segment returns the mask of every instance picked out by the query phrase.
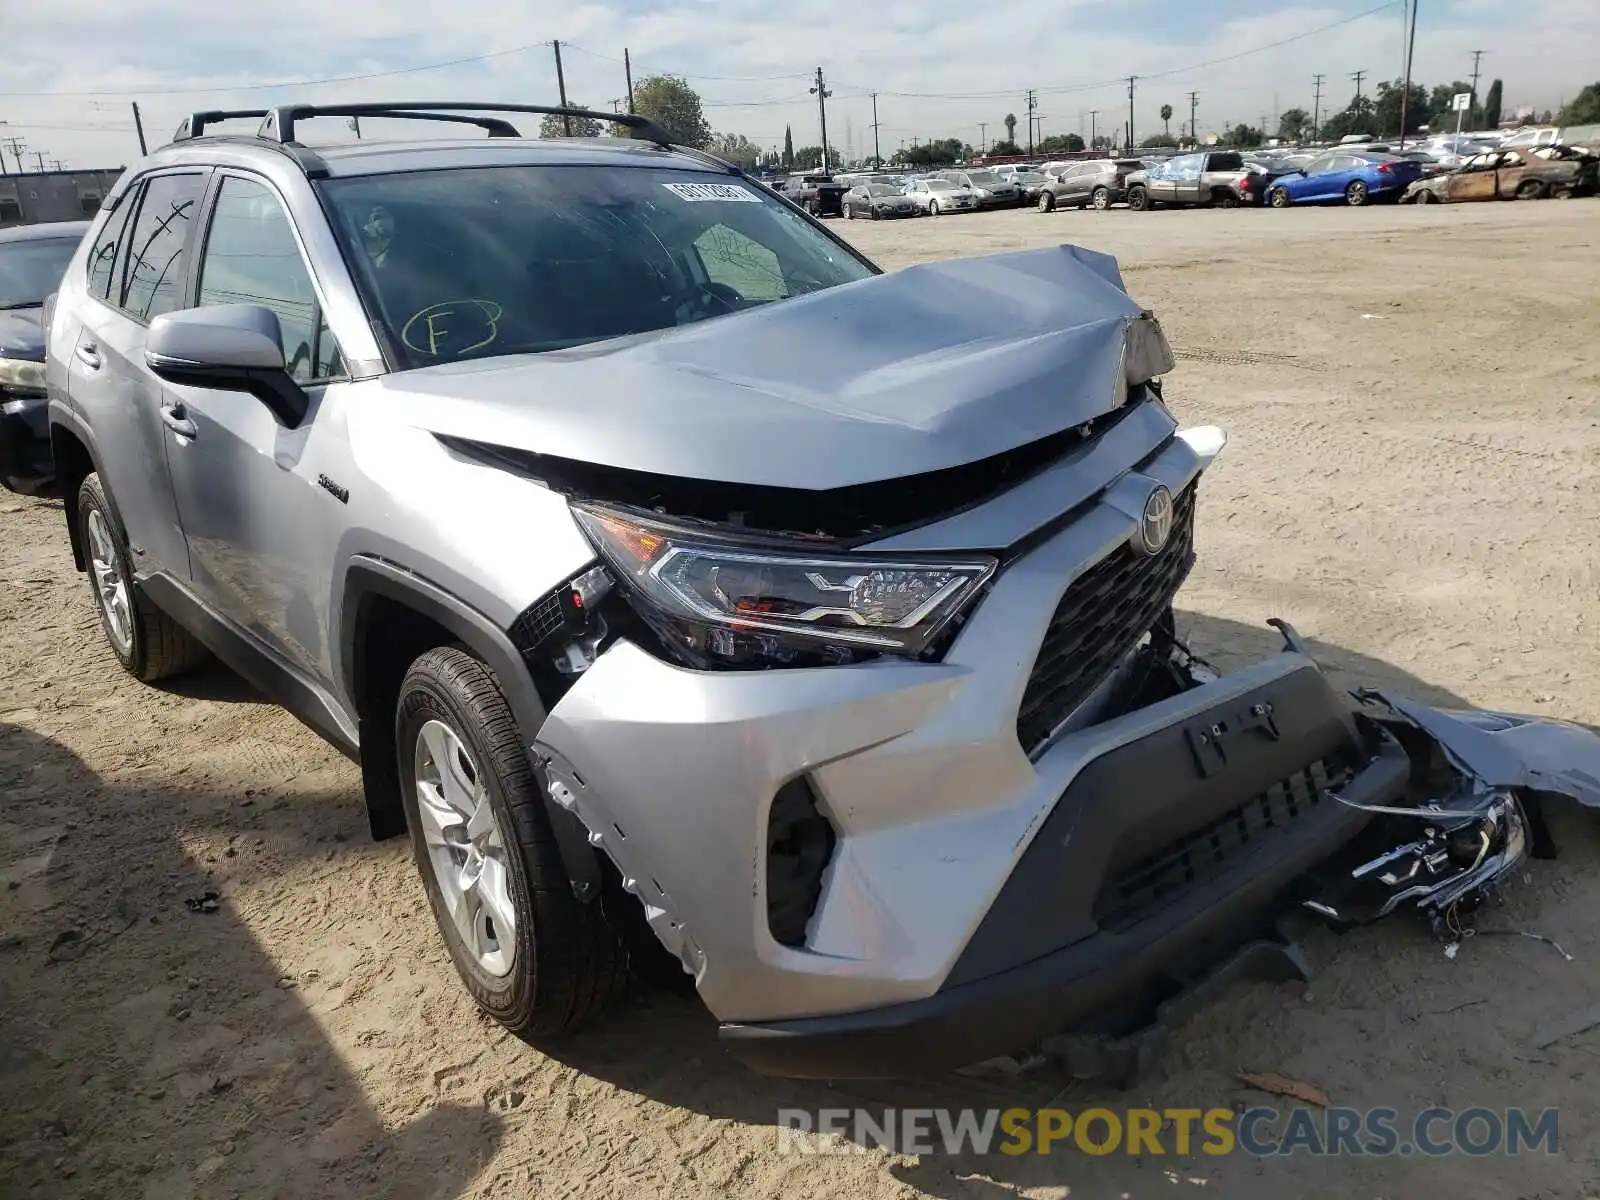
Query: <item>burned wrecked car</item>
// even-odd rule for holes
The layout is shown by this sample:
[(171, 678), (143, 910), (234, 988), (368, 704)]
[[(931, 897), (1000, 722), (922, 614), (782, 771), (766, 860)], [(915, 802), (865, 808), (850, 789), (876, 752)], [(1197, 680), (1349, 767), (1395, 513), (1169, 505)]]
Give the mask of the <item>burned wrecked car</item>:
[(1424, 203), (1582, 196), (1594, 194), (1600, 181), (1600, 158), (1567, 146), (1550, 146), (1541, 148), (1499, 149), (1475, 155), (1456, 169), (1411, 183), (1401, 198), (1402, 203)]
[[(48, 340), (49, 419), (75, 560), (87, 574), (112, 658), (152, 681), (216, 653), (359, 762), (373, 833), (407, 834), (443, 941), (475, 1002), (509, 1029), (536, 1040), (574, 1030), (652, 959), (690, 973), (729, 1050), (763, 1071), (833, 1077), (895, 1074), (967, 1063), (1112, 1013), (1134, 1020), (1249, 943), (1264, 916), (1380, 820), (1401, 825), (1371, 856), (1404, 902), (1484, 887), (1518, 853), (1519, 797), (1528, 787), (1577, 788), (1582, 778), (1541, 774), (1564, 729), (1361, 704), (1337, 692), (1287, 628), (1285, 652), (1227, 676), (1211, 670), (1181, 643), (1172, 604), (1191, 567), (1205, 472), (1225, 444), (1215, 427), (1180, 429), (1161, 392), (1174, 360), (1158, 321), (1128, 295), (1114, 260), (1073, 246), (880, 271), (817, 222), (720, 161), (674, 147), (644, 118), (611, 115), (634, 139), (524, 141), (511, 121), (407, 104), (264, 109), (257, 137), (208, 137), (209, 112), (121, 179), (62, 281)], [(423, 115), (483, 136), (308, 149), (296, 132), (319, 118)], [(1338, 920), (1371, 901), (1330, 880), (1318, 902)], [(1418, 765), (1437, 748), (1453, 756), (1440, 783)]]

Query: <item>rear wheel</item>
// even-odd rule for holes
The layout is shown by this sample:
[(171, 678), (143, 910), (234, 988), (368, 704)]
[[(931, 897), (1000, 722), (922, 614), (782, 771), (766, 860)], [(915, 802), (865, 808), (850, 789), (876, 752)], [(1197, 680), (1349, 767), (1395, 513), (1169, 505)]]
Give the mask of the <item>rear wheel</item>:
[(1350, 183), (1345, 190), (1345, 198), (1348, 205), (1357, 207), (1366, 205), (1369, 200), (1369, 191), (1367, 185), (1362, 180), (1355, 180)]
[(487, 1014), (519, 1036), (531, 1038), (561, 1034), (577, 1028), (621, 988), (628, 959), (598, 902), (582, 903), (573, 894), (549, 822), (540, 785), (508, 705), (491, 671), (462, 649), (441, 646), (413, 661), (402, 683), (395, 717), (402, 795), (415, 856), (438, 927), (466, 989)]
[(1092, 193), (1091, 202), (1094, 209), (1103, 211), (1110, 207), (1110, 196), (1109, 189), (1102, 187), (1096, 187)]
[(1231, 209), (1239, 206), (1239, 198), (1230, 191), (1219, 191), (1213, 195), (1213, 203), (1219, 208)]
[(1544, 185), (1538, 180), (1525, 180), (1518, 185), (1515, 194), (1515, 198), (1525, 200), (1542, 198), (1544, 192)]
[(1049, 192), (1042, 192), (1038, 200), (1038, 210), (1042, 213), (1048, 213), (1053, 211), (1055, 207), (1055, 200), (1053, 194)]
[(846, 220), (850, 220), (854, 219), (854, 207), (847, 202), (843, 206), (843, 214)]
[(128, 542), (121, 522), (96, 473), (92, 473), (81, 484), (77, 499), (80, 540), (85, 552), (93, 600), (108, 644), (124, 669), (143, 682), (153, 682), (189, 670), (205, 658), (204, 647), (133, 585), (129, 563)]
[(1134, 211), (1146, 211), (1151, 207), (1146, 189), (1141, 186), (1137, 186), (1130, 189), (1128, 195), (1128, 207)]

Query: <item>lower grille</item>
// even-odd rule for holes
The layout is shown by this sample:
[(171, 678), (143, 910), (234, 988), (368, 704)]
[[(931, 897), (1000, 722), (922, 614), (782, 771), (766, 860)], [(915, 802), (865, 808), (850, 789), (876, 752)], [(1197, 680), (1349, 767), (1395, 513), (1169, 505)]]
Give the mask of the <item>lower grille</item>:
[(1192, 889), (1213, 880), (1251, 854), (1266, 851), (1316, 811), (1336, 802), (1327, 799), (1327, 793), (1347, 783), (1353, 769), (1339, 762), (1318, 760), (1206, 825), (1171, 842), (1138, 861), (1113, 873), (1102, 888), (1093, 907), (1093, 917), (1102, 929), (1118, 932), (1135, 925), (1150, 915), (1178, 903)]
[(1017, 722), (1018, 736), (1026, 753), (1033, 753), (1102, 680), (1113, 665), (1151, 629), (1169, 605), (1193, 563), (1194, 486), (1175, 496), (1173, 529), (1165, 546), (1155, 556), (1142, 555), (1126, 544), (1092, 567), (1069, 586), (1051, 619), (1023, 696)]
[(559, 598), (554, 592), (524, 610), (512, 625), (510, 636), (513, 643), (525, 657), (532, 656), (544, 646), (564, 626), (564, 615)]

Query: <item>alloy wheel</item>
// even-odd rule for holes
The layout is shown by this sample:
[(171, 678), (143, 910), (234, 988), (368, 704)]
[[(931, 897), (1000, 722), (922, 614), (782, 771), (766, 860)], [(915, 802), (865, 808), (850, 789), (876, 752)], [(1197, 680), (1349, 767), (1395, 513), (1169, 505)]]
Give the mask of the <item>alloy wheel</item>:
[(461, 943), (488, 975), (504, 978), (514, 966), (516, 915), (511, 895), (508, 853), (481, 772), (460, 736), (440, 719), (428, 720), (418, 732), (413, 757), (417, 804), (430, 867)]
[(98, 508), (91, 508), (86, 523), (90, 546), (92, 579), (106, 631), (118, 652), (125, 658), (132, 653), (133, 627), (131, 605), (119, 548), (106, 519)]

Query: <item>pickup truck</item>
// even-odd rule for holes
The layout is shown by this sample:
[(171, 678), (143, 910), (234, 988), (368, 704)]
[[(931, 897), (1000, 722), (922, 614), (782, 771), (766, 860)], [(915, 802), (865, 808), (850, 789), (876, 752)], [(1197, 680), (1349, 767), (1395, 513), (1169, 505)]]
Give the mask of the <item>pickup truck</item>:
[(1253, 173), (1237, 151), (1217, 151), (1181, 155), (1144, 171), (1131, 173), (1126, 180), (1128, 208), (1138, 212), (1167, 205), (1212, 206), (1229, 208), (1244, 205), (1259, 205), (1262, 201), (1260, 177)]
[(791, 176), (782, 181), (778, 191), (816, 217), (843, 215), (843, 197), (848, 189), (845, 184), (835, 181), (831, 176), (824, 174), (808, 174)]

